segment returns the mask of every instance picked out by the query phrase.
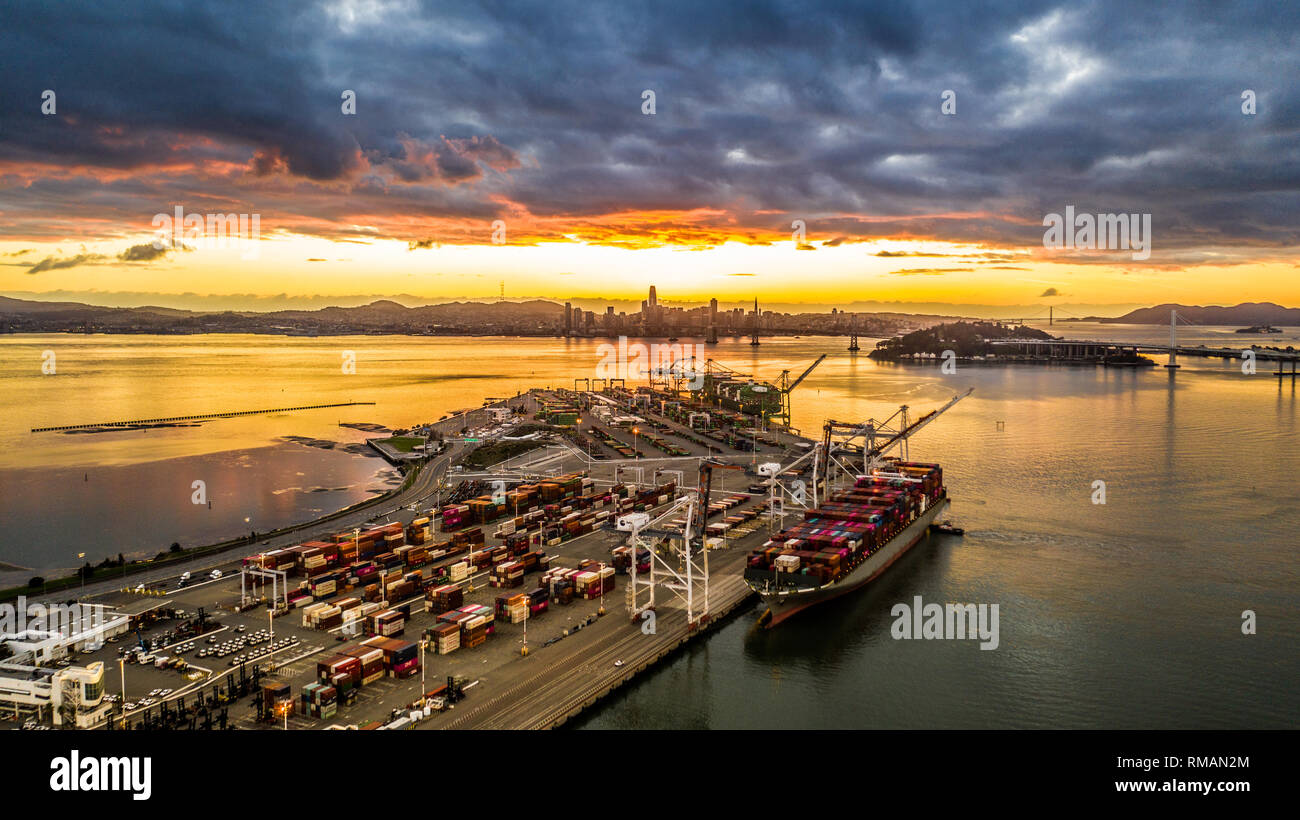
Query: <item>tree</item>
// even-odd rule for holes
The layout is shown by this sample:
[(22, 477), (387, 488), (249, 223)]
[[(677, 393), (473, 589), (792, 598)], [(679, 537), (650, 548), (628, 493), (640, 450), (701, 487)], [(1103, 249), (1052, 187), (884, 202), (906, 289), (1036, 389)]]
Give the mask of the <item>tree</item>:
[(28, 584), (28, 588), (34, 588), (43, 586), (45, 583), (45, 579), (40, 576), (35, 576), (30, 578)]
[(170, 551), (173, 553), (178, 553), (182, 551), (179, 543), (174, 541), (170, 546)]

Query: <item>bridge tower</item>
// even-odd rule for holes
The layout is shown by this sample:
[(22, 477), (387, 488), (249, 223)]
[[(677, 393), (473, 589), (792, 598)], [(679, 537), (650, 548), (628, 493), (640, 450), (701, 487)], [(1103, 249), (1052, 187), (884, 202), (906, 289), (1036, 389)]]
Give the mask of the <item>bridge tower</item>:
[(1170, 314), (1170, 348), (1169, 360), (1165, 367), (1169, 369), (1177, 369), (1181, 366), (1177, 363), (1177, 337), (1176, 333), (1177, 315), (1176, 309), (1171, 309)]

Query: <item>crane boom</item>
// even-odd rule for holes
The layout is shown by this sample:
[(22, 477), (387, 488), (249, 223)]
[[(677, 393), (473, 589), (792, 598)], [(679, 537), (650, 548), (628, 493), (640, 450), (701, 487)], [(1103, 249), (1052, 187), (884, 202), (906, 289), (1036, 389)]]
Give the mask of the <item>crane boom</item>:
[[(849, 447), (852, 440), (861, 437), (863, 441), (862, 449), (863, 469), (868, 471), (874, 462), (886, 452), (908, 439), (974, 391), (970, 387), (963, 393), (955, 396), (942, 406), (923, 415), (914, 421), (908, 422), (906, 405), (882, 424), (871, 420), (864, 424), (854, 424), (829, 420), (825, 424), (823, 446), (826, 456), (820, 477), (825, 491), (829, 492), (832, 460), (840, 451), (839, 447)], [(892, 429), (888, 426), (901, 415), (901, 427)], [(837, 435), (840, 443), (838, 448), (831, 440)], [(885, 437), (881, 443), (877, 444), (877, 436)]]
[(973, 386), (963, 393), (956, 396), (942, 406), (922, 416), (886, 441), (882, 446), (873, 449), (871, 453), (865, 454), (869, 457), (879, 456), (899, 443), (914, 434), (927, 425), (940, 415), (973, 392)]
[(827, 354), (823, 353), (792, 383), (786, 388), (784, 392), (788, 393), (794, 390), (820, 363), (826, 358)]

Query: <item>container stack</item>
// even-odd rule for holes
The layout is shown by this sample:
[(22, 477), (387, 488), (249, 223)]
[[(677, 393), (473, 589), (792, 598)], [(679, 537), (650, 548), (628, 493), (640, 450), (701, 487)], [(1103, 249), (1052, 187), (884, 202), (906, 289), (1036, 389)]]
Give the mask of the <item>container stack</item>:
[(407, 541), (408, 545), (417, 546), (423, 545), (427, 543), (431, 536), (431, 524), (429, 516), (422, 516), (414, 519), (407, 529)]
[(595, 599), (614, 591), (614, 580), (615, 572), (613, 567), (598, 565), (600, 567), (585, 571), (580, 571), (575, 577), (575, 594), (587, 600)]
[(312, 595), (318, 598), (329, 597), (338, 591), (339, 580), (342, 574), (335, 572), (325, 572), (309, 580), (308, 587)]
[(384, 656), (382, 651), (375, 647), (368, 647), (364, 645), (360, 645), (351, 649), (343, 650), (340, 654), (356, 658), (360, 664), (359, 671), (359, 685), (368, 685), (383, 677), (385, 673)]
[(377, 636), (362, 642), (362, 646), (379, 649), (383, 652), (385, 669), (390, 677), (399, 678), (406, 678), (419, 672), (420, 665), (419, 648), (416, 643)]
[(367, 618), (367, 633), (374, 636), (389, 637), (395, 637), (403, 634), (406, 620), (402, 612), (395, 609), (389, 609), (373, 614)]
[(493, 635), (495, 631), (495, 615), (491, 608), (480, 604), (472, 604), (461, 607), (459, 611), (478, 617), (484, 618), (485, 622), (485, 635)]
[(462, 632), (461, 637), (462, 645), (472, 649), (484, 643), (487, 637), (487, 620), (482, 616), (471, 616), (467, 621), (461, 624)]
[(305, 685), (301, 694), (301, 710), (303, 714), (322, 719), (329, 719), (335, 716), (337, 712), (337, 690), (334, 686), (317, 682)]
[(526, 618), (529, 608), (529, 597), (524, 594), (518, 594), (508, 598), (502, 597), (497, 598), (497, 614), (502, 617), (508, 617), (510, 624), (520, 624)]
[(393, 551), (402, 561), (404, 566), (409, 567), (415, 567), (420, 566), (428, 562), (428, 551), (425, 546), (408, 545), (400, 547)]
[(336, 654), (317, 662), (317, 677), (320, 682), (333, 683), (338, 676), (344, 676), (355, 686), (360, 685), (361, 679), (361, 662), (358, 658), (342, 654)]
[(549, 605), (549, 591), (544, 588), (538, 588), (530, 591), (526, 594), (528, 598), (529, 617), (535, 617), (546, 612)]
[(540, 587), (546, 591), (549, 599), (565, 605), (571, 603), (575, 596), (575, 584), (574, 577), (578, 574), (577, 570), (562, 568), (553, 568), (544, 573), (540, 580)]
[(453, 624), (463, 631), (465, 624), (476, 616), (458, 610), (454, 610), (438, 616), (437, 622), (445, 624)]
[(525, 570), (523, 561), (505, 561), (492, 568), (489, 582), (490, 586), (500, 588), (515, 588), (523, 585)]
[(460, 638), (461, 630), (458, 623), (443, 623), (436, 624), (431, 630), (434, 636), (434, 642), (436, 653), (440, 655), (444, 655), (456, 650), (460, 647)]
[(432, 588), (426, 594), (426, 611), (440, 615), (455, 609), (463, 604), (463, 592), (461, 586), (456, 583)]
[(469, 574), (469, 562), (463, 561), (448, 566), (449, 578), (452, 583), (457, 583), (466, 579)]
[(458, 504), (444, 506), (442, 510), (442, 520), (444, 530), (449, 532), (457, 530), (470, 523), (470, 509), (468, 505)]
[(328, 630), (341, 625), (343, 621), (342, 611), (339, 607), (323, 603), (312, 605), (304, 609), (304, 626), (320, 630)]
[(385, 598), (390, 601), (399, 602), (404, 601), (414, 596), (418, 590), (417, 584), (412, 580), (403, 577), (399, 575), (397, 580), (386, 583), (385, 590)]

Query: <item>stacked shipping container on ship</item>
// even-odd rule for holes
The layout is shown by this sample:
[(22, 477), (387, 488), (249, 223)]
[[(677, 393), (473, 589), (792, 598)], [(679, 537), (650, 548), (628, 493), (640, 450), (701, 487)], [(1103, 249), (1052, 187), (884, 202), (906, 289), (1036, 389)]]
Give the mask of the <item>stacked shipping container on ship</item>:
[(758, 593), (769, 607), (764, 616), (770, 627), (815, 603), (860, 588), (879, 575), (926, 534), (929, 525), (948, 502), (939, 465), (888, 460), (871, 475), (858, 477), (853, 487), (833, 494), (817, 508), (804, 511), (804, 520), (776, 534), (760, 548), (750, 553), (744, 575), (746, 583)]

